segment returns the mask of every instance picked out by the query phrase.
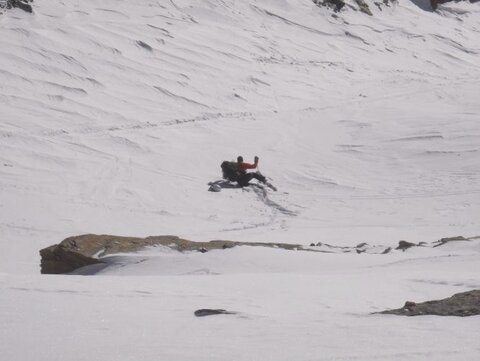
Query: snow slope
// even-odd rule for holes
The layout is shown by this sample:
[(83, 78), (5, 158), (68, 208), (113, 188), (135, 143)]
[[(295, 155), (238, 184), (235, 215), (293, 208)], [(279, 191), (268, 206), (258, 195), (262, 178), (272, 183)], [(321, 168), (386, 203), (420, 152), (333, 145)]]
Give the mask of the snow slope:
[[(368, 314), (385, 308), (401, 306), (406, 299), (421, 301), (479, 287), (478, 241), (439, 251), (395, 253), (388, 255), (325, 255), (242, 248), (204, 255), (177, 255), (158, 250), (124, 260), (98, 277), (40, 276), (38, 250), (74, 234), (97, 233), (138, 236), (173, 234), (196, 241), (216, 239), (302, 243), (321, 242), (349, 246), (361, 243), (395, 245), (400, 239), (431, 242), (445, 236), (480, 236), (480, 105), (478, 101), (480, 74), (480, 4), (464, 3), (441, 5), (437, 12), (426, 11), (424, 2), (403, 0), (381, 10), (370, 3), (373, 17), (348, 9), (336, 15), (306, 0), (186, 0), (152, 1), (35, 0), (33, 16), (16, 9), (0, 15), (0, 303), (0, 353), (11, 360), (84, 359), (246, 360), (413, 359), (477, 360), (480, 350), (473, 335), (479, 331), (478, 317), (465, 320), (428, 318), (409, 320)], [(261, 169), (279, 189), (277, 193), (248, 189), (225, 189), (219, 193), (207, 192), (208, 182), (220, 179), (220, 162), (242, 154), (248, 161), (258, 154)], [(193, 319), (194, 308), (219, 307), (244, 312), (244, 316)]]
[[(311, 360), (477, 360), (480, 352), (478, 342), (479, 316), (463, 318), (426, 316), (413, 318), (370, 314), (384, 309), (401, 307), (406, 300), (422, 301), (447, 297), (454, 293), (480, 287), (478, 276), (480, 243), (470, 243), (440, 248), (387, 255), (327, 254), (245, 247), (201, 253), (180, 254), (154, 248), (135, 257), (132, 263), (119, 262), (99, 276), (16, 276), (2, 277), (2, 314), (0, 351), (5, 359), (28, 360), (92, 359), (117, 360)], [(192, 312), (202, 308), (222, 308), (239, 314), (196, 318)]]

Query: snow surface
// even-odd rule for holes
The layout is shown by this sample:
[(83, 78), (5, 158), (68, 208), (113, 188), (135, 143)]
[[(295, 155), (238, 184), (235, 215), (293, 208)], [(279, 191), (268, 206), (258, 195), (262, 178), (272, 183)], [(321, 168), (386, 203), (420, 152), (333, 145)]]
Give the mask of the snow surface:
[[(135, 0), (35, 0), (33, 16), (16, 9), (0, 14), (0, 360), (326, 360), (479, 360), (479, 318), (400, 317), (370, 314), (384, 309), (401, 307), (406, 300), (421, 302), (480, 287), (479, 239), (382, 255), (328, 254), (245, 247), (219, 251), (180, 254), (159, 246), (134, 255), (112, 256), (112, 265), (91, 277), (39, 275), (39, 250), (74, 234), (93, 233), (139, 236), (174, 234), (197, 242), (215, 239), (351, 246), (364, 242), (394, 246), (401, 240), (431, 242), (447, 236), (480, 236), (480, 4), (456, 3), (440, 6), (437, 12), (426, 11), (426, 0), (402, 1), (380, 10), (371, 1), (372, 18), (348, 7), (336, 15), (308, 0)], [(263, 192), (253, 188), (208, 192), (208, 182), (220, 179), (220, 163), (241, 154), (249, 162), (258, 154), (261, 170), (280, 190)], [(193, 311), (199, 308), (224, 308), (240, 314), (194, 318)]]

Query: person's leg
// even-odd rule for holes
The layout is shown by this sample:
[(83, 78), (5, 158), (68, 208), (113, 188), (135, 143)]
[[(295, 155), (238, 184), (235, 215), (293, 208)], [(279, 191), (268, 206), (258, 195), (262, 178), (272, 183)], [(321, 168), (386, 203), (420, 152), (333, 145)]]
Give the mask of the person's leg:
[(266, 178), (262, 175), (258, 173), (248, 173), (252, 175), (252, 178), (254, 178), (261, 182), (262, 183), (266, 183)]
[(267, 181), (266, 177), (258, 173), (251, 173), (253, 174), (253, 178), (257, 179), (259, 181), (264, 184), (268, 187), (275, 191), (277, 191), (277, 188)]
[(249, 181), (253, 178), (253, 174), (256, 174), (254, 173), (245, 173), (247, 174), (243, 174), (238, 178), (237, 182), (240, 187), (244, 187), (249, 185)]

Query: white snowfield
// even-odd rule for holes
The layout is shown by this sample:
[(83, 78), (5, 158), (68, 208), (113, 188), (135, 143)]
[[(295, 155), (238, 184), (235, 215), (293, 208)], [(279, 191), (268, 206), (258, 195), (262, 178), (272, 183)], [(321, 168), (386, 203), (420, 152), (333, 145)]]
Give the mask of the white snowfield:
[[(34, 0), (32, 15), (16, 9), (0, 14), (0, 359), (5, 361), (100, 360), (104, 361), (143, 360), (188, 361), (445, 360), (474, 361), (480, 360), (480, 317), (397, 317), (371, 313), (402, 306), (406, 300), (420, 302), (480, 288), (480, 146), (480, 3), (463, 2), (440, 5), (437, 12), (428, 11), (428, 0), (402, 0), (380, 9), (368, 0), (373, 17), (354, 10), (353, 0), (337, 15), (306, 0)], [(432, 248), (417, 248), (385, 254), (330, 254), (250, 247), (182, 254), (160, 246), (136, 254), (114, 256), (112, 265), (93, 276), (40, 276), (38, 251), (67, 237), (86, 233), (144, 236), (171, 234), (195, 241), (219, 239), (307, 244), (320, 242), (349, 247), (364, 242), (395, 247), (399, 240), (430, 243), (444, 237), (463, 235), (472, 240)], [(221, 179), (220, 162), (242, 156), (250, 163), (257, 154), (261, 171), (279, 190), (275, 192), (252, 187), (208, 192), (208, 183)], [(239, 313), (196, 318), (192, 312), (201, 308), (221, 308)]]

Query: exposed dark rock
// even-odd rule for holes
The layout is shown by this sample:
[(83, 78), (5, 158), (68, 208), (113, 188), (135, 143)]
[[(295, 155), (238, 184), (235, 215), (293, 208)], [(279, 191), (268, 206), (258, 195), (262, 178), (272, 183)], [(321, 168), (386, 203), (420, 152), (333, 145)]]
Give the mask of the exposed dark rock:
[(32, 6), (27, 3), (34, 1), (32, 0), (7, 0), (6, 3), (6, 8), (9, 9), (14, 8), (18, 8), (30, 13), (32, 13)]
[(54, 274), (69, 273), (79, 268), (94, 264), (102, 263), (101, 258), (110, 254), (135, 252), (149, 246), (156, 246), (160, 245), (172, 248), (181, 252), (188, 251), (196, 251), (204, 253), (214, 249), (226, 249), (241, 245), (270, 247), (291, 250), (298, 250), (313, 251), (308, 249), (304, 249), (302, 245), (294, 244), (250, 242), (240, 242), (216, 240), (208, 242), (194, 242), (174, 236), (157, 236), (142, 238), (87, 234), (68, 238), (63, 241), (59, 244), (48, 247), (40, 251), (41, 259), (41, 273), (46, 274)]
[(224, 314), (236, 314), (236, 312), (228, 311), (227, 311), (223, 309), (199, 309), (194, 312), (194, 315), (198, 317), (202, 317), (206, 316)]
[[(342, 0), (312, 0), (317, 6), (321, 7), (325, 7), (332, 8), (336, 13), (346, 6), (352, 9), (357, 10), (353, 5), (347, 4)], [(431, 9), (436, 10), (440, 4), (442, 4), (455, 1), (455, 2), (466, 1), (473, 3), (480, 1), (480, 0), (430, 0)], [(358, 6), (358, 10), (362, 12), (371, 16), (374, 14), (371, 11), (369, 6), (365, 0), (355, 0)], [(380, 10), (382, 10), (382, 7), (389, 7), (397, 0), (382, 0), (378, 1), (373, 1), (373, 4)], [(430, 11), (428, 5), (424, 5), (423, 10)]]
[(342, 0), (313, 0), (314, 3), (318, 6), (330, 7), (334, 9), (335, 12), (337, 12), (341, 10), (345, 5), (345, 2)]
[(149, 51), (153, 51), (153, 48), (151, 46), (146, 43), (142, 41), (138, 41), (140, 40), (136, 41), (137, 45), (138, 45), (143, 48)]
[(390, 7), (391, 7), (392, 2), (393, 3), (397, 1), (395, 0), (385, 0), (381, 1), (375, 1), (374, 3), (380, 11), (381, 10), (383, 6)]
[(430, 0), (430, 3), (433, 10), (436, 10), (437, 9), (439, 4), (441, 4), (452, 1), (453, 0)]
[[(123, 237), (108, 235), (97, 235), (90, 234), (67, 238), (59, 244), (48, 247), (40, 251), (41, 259), (41, 273), (50, 274), (70, 273), (81, 267), (102, 263), (102, 258), (110, 254), (135, 252), (149, 246), (165, 246), (180, 252), (191, 251), (197, 251), (203, 253), (216, 249), (220, 250), (232, 248), (238, 246), (257, 246), (291, 250), (327, 253), (352, 253), (386, 254), (392, 251), (392, 247), (380, 246), (370, 246), (366, 243), (361, 243), (354, 247), (335, 246), (320, 242), (306, 246), (297, 244), (252, 242), (240, 242), (221, 240), (215, 240), (207, 242), (195, 242), (168, 235), (143, 238)], [(423, 242), (416, 244), (401, 240), (396, 250), (404, 251), (410, 248), (419, 246), (429, 248), (437, 247), (453, 241), (472, 241), (480, 237), (465, 238), (460, 236), (458, 237), (444, 238), (436, 242), (429, 244)]]
[[(322, 251), (328, 253), (349, 253), (354, 252), (358, 254), (366, 253), (373, 254), (389, 254), (393, 249), (392, 247), (377, 245), (369, 245), (368, 243), (364, 242), (358, 244), (354, 247), (333, 245), (326, 243), (319, 242), (317, 243), (311, 243), (310, 246), (315, 248), (315, 250)], [(411, 248), (417, 247), (432, 248), (441, 246), (449, 242), (454, 242), (463, 241), (470, 242), (480, 238), (480, 237), (471, 237), (467, 238), (460, 236), (455, 237), (443, 238), (438, 241), (430, 243), (420, 242), (417, 244), (403, 240), (399, 241), (398, 245), (395, 250), (405, 251)]]
[[(358, 7), (358, 9), (352, 5), (347, 3), (343, 0), (312, 0), (316, 5), (320, 7), (325, 7), (332, 8), (335, 12), (339, 12), (346, 6), (354, 10), (358, 10), (362, 12), (371, 16), (374, 14), (371, 11), (369, 6), (365, 0), (355, 0)], [(383, 6), (390, 7), (392, 3), (394, 3), (398, 0), (379, 0), (372, 3), (377, 6), (381, 11)]]
[(403, 308), (408, 310), (411, 311), (416, 305), (416, 303), (411, 301), (406, 301), (404, 306), (403, 307)]
[(407, 249), (412, 247), (417, 246), (416, 244), (402, 240), (400, 240), (398, 245), (396, 249), (399, 250), (405, 251)]
[(404, 251), (410, 248), (415, 247), (430, 247), (434, 248), (437, 247), (442, 246), (450, 242), (470, 242), (477, 237), (466, 238), (462, 236), (455, 236), (457, 237), (453, 237), (443, 238), (435, 242), (428, 244), (425, 242), (420, 242), (417, 244), (409, 242), (403, 240), (399, 241), (399, 243), (396, 249)]
[(390, 314), (406, 316), (432, 315), (445, 316), (456, 316), (463, 317), (467, 316), (480, 315), (480, 289), (456, 294), (448, 298), (440, 300), (429, 301), (421, 303), (416, 303), (408, 300), (402, 308), (380, 312), (382, 314)]
[(41, 273), (46, 274), (62, 274), (71, 272), (79, 268), (94, 264), (101, 263), (98, 259), (83, 255), (83, 254), (62, 246), (54, 245), (40, 251), (41, 259)]
[(480, 1), (480, 0), (430, 0), (430, 3), (433, 10), (435, 10), (437, 9), (439, 4), (442, 4), (455, 1), (456, 2), (464, 1), (468, 1), (472, 3), (474, 3)]
[(367, 3), (363, 0), (355, 0), (357, 4), (359, 7), (360, 11), (371, 16), (373, 16), (373, 15)]
[(387, 254), (391, 252), (392, 248), (390, 247), (386, 248), (382, 253), (383, 254)]
[(357, 254), (366, 253), (367, 250), (369, 246), (368, 243), (364, 242), (359, 244), (355, 247), (355, 249)]
[(470, 240), (465, 238), (462, 236), (457, 236), (455, 237), (443, 238), (436, 242), (437, 244), (433, 246), (436, 247), (441, 246), (449, 242), (466, 241), (470, 241)]
[(80, 236), (72, 237), (66, 239), (59, 244), (48, 247), (40, 251), (41, 259), (41, 273), (48, 274), (53, 274), (68, 273), (82, 267), (102, 262), (98, 258), (109, 254), (118, 253), (135, 252), (145, 247), (171, 243), (175, 242), (181, 247), (183, 244), (182, 240), (177, 237), (171, 236), (149, 237), (144, 239), (129, 237), (121, 237), (105, 235), (84, 235)]

